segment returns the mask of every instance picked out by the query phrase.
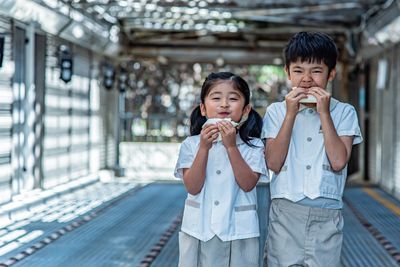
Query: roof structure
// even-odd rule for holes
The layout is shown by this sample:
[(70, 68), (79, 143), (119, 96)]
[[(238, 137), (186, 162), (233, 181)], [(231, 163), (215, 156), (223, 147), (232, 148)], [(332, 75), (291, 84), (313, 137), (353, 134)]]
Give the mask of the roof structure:
[[(100, 0), (34, 0), (38, 4), (47, 5), (51, 2), (57, 2), (59, 7), (67, 7), (104, 26), (110, 30), (110, 34), (116, 37), (121, 47), (120, 51), (121, 58), (138, 57), (157, 57), (161, 60), (188, 61), (210, 62), (219, 58), (232, 63), (254, 62), (273, 63), (279, 63), (282, 48), (292, 34), (303, 30), (327, 32), (333, 36), (342, 52), (346, 50), (351, 56), (354, 52), (352, 47), (358, 34), (365, 29), (367, 22), (380, 14), (391, 5), (398, 5), (396, 0), (255, 0)], [(58, 5), (53, 3), (53, 7)]]

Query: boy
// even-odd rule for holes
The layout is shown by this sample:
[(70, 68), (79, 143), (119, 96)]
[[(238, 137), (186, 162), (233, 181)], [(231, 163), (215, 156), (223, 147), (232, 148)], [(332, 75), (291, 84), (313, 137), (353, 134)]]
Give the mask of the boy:
[(335, 68), (338, 52), (333, 40), (327, 34), (319, 33), (300, 32), (293, 36), (284, 50), (286, 73), (293, 87), (282, 102), (274, 103), (268, 107), (264, 119), (262, 138), (266, 138), (265, 154), (268, 167), (274, 172), (270, 186), (272, 200), (270, 210), (267, 241), (265, 247), (264, 263), (268, 266), (314, 266), (319, 267), (340, 266), (340, 256), (343, 236), (342, 197), (347, 174), (347, 164), (351, 154), (352, 145), (361, 143), (362, 139), (354, 106), (337, 101), (325, 90), (328, 82), (334, 79), (336, 72)]

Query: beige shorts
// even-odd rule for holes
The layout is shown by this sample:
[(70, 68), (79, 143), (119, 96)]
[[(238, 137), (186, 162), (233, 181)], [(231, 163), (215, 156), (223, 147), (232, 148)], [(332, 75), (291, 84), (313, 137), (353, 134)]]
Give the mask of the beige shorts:
[(264, 265), (270, 267), (285, 267), (292, 266), (315, 267), (339, 267), (343, 236), (343, 219), (341, 210), (325, 209), (305, 206), (283, 199), (273, 199), (271, 205), (270, 210), (267, 241), (266, 242), (264, 256)]
[(203, 242), (183, 232), (179, 232), (179, 267), (259, 267), (259, 238), (250, 238), (224, 242), (220, 240), (216, 235), (210, 240), (206, 242)]

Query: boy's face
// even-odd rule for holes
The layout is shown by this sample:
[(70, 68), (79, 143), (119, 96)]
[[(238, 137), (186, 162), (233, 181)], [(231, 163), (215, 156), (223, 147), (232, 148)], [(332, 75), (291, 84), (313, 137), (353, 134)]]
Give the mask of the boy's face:
[(317, 87), (321, 88), (325, 90), (328, 82), (333, 80), (336, 74), (336, 70), (334, 68), (329, 72), (326, 64), (322, 62), (311, 62), (305, 61), (303, 62), (299, 59), (295, 62), (290, 63), (289, 69), (286, 68), (285, 70), (288, 76), (288, 78), (291, 82), (293, 87), (300, 87), (304, 88)]

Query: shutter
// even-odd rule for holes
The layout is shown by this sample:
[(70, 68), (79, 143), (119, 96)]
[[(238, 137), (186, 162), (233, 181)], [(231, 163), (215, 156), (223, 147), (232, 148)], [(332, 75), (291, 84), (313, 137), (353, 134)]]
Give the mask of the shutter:
[(0, 204), (9, 201), (12, 193), (11, 186), (12, 169), (11, 164), (12, 136), (11, 137), (12, 121), (12, 103), (13, 99), (12, 92), (12, 77), (14, 73), (14, 70), (11, 57), (12, 55), (11, 34), (11, 28), (10, 21), (4, 18), (0, 18), (0, 35), (5, 37), (3, 53), (3, 63), (0, 69), (0, 144)]
[(393, 191), (396, 197), (400, 199), (400, 128), (399, 130), (400, 124), (400, 117), (399, 113), (400, 111), (399, 107), (400, 103), (400, 62), (400, 58), (399, 54), (400, 50), (400, 45), (398, 45), (394, 48), (393, 59), (393, 68), (392, 73), (393, 85), (393, 89), (395, 93), (395, 104), (393, 107), (393, 114), (395, 118), (395, 123), (394, 127), (395, 133), (394, 132), (395, 137), (394, 152), (395, 153), (394, 158), (394, 169), (393, 173), (394, 181), (394, 189)]
[(90, 55), (88, 51), (78, 47), (71, 46), (73, 57), (73, 76), (71, 82), (66, 85), (59, 77), (59, 70), (57, 57), (57, 51), (58, 45), (62, 43), (54, 37), (48, 36), (46, 71), (45, 114), (44, 155), (44, 163), (43, 167), (44, 179), (43, 186), (47, 188), (76, 179), (90, 173), (90, 152), (91, 148), (90, 135), (90, 80), (89, 76), (90, 66)]

